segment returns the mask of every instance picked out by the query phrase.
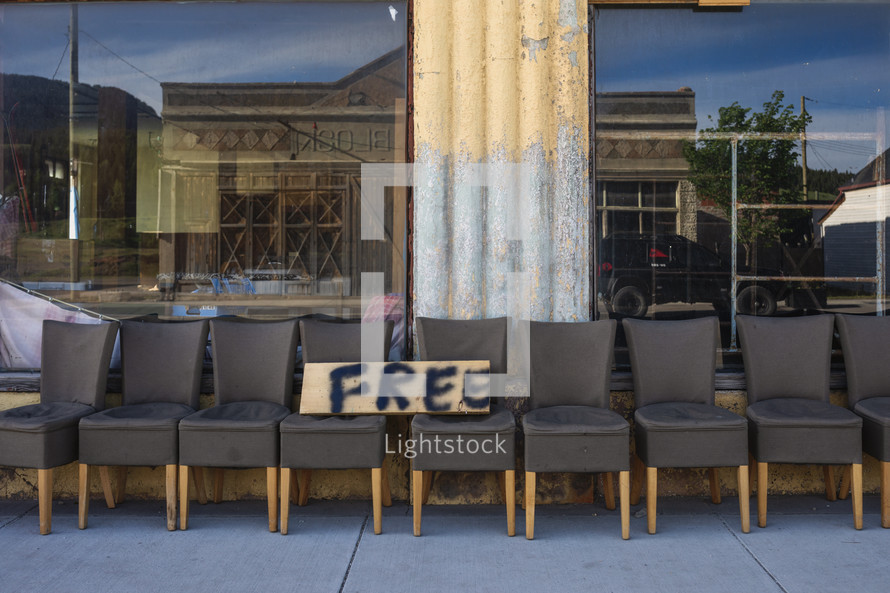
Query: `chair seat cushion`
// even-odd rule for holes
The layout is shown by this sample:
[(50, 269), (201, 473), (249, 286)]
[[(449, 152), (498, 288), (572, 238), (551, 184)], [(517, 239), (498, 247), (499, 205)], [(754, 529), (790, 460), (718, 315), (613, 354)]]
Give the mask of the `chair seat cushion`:
[(742, 417), (724, 408), (709, 404), (682, 402), (664, 402), (641, 407), (634, 412), (636, 452), (648, 467), (717, 467), (747, 465), (747, 421)]
[(177, 429), (181, 419), (195, 412), (189, 405), (165, 402), (156, 402), (121, 406), (107, 409), (95, 414), (83, 418), (80, 423), (80, 430), (164, 430)]
[(853, 411), (863, 419), (863, 450), (874, 457), (881, 461), (890, 461), (890, 397), (874, 397), (861, 400), (854, 405)]
[(861, 419), (847, 409), (833, 405), (827, 402), (800, 398), (776, 398), (758, 402), (748, 406), (747, 415), (750, 420), (762, 426), (791, 427), (797, 428), (846, 427), (856, 428), (861, 427)]
[(607, 471), (625, 471), (629, 469), (629, 442), (630, 426), (622, 416), (608, 409), (588, 406), (567, 405), (538, 408), (531, 411), (522, 418), (525, 437), (525, 470), (537, 472), (574, 472), (585, 473)]
[(179, 427), (180, 446), (179, 453), (179, 464), (190, 466), (225, 467), (236, 468), (273, 467), (279, 465), (279, 423), (291, 413), (287, 406), (265, 401), (224, 403), (202, 410), (181, 419)]
[(0, 412), (0, 430), (6, 430), (24, 432), (47, 432), (60, 429), (77, 424), (82, 417), (95, 413), (95, 409), (89, 405), (72, 402), (50, 402), (17, 407)]
[(377, 433), (385, 429), (386, 423), (385, 417), (381, 415), (337, 416), (313, 416), (296, 413), (290, 415), (281, 422), (280, 429), (282, 433), (327, 433), (334, 434)]
[(853, 410), (856, 414), (890, 429), (890, 397), (876, 397), (862, 400), (861, 400), (854, 405)]
[(78, 435), (77, 426), (80, 419), (95, 412), (94, 408), (85, 404), (70, 402), (52, 402), (22, 406), (0, 412), (0, 465), (16, 467), (46, 469), (69, 463), (78, 459)]
[(110, 408), (82, 419), (79, 428), (80, 462), (92, 465), (150, 466), (178, 464), (178, 427), (180, 419), (195, 412), (190, 406), (175, 403), (155, 402)]
[(182, 419), (180, 423), (180, 431), (208, 430), (251, 431), (273, 429), (277, 431), (281, 421), (290, 414), (290, 410), (285, 406), (271, 402), (261, 401), (250, 401), (248, 402), (235, 402), (213, 406), (194, 413)]
[(681, 402), (660, 403), (642, 407), (635, 411), (635, 421), (637, 425), (643, 425), (650, 431), (677, 431), (702, 430), (746, 430), (747, 424), (745, 418), (727, 409), (708, 404)]
[(622, 416), (612, 410), (589, 406), (568, 405), (570, 406), (553, 406), (534, 409), (526, 414), (523, 418), (523, 427), (525, 435), (583, 435), (612, 434), (616, 433), (629, 434), (629, 424)]
[(417, 414), (412, 421), (412, 437), (410, 445), (413, 455), (413, 469), (420, 471), (500, 471), (515, 469), (515, 420), (511, 411), (492, 405), (489, 415), (437, 415)]
[(309, 416), (296, 413), (285, 418), (281, 424), (281, 466), (302, 469), (336, 469), (381, 467), (385, 452), (386, 428), (386, 418), (380, 415), (360, 416)]
[(447, 414), (439, 415), (419, 414), (415, 415), (412, 421), (412, 429), (414, 433), (461, 434), (480, 434), (511, 431), (515, 430), (515, 420), (511, 412), (503, 408), (492, 405), (489, 414), (463, 414), (453, 415)]
[(747, 409), (749, 424), (749, 444), (756, 461), (763, 462), (813, 464), (838, 464), (861, 463), (862, 441), (862, 418), (847, 409), (822, 401), (799, 398), (774, 398), (750, 404)]

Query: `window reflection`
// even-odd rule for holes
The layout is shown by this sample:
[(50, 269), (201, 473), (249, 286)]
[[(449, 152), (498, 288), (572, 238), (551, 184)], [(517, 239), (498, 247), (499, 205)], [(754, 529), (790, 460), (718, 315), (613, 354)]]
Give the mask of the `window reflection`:
[[(873, 314), (884, 311), (886, 294), (884, 228), (886, 217), (886, 174), (877, 174), (885, 160), (888, 100), (882, 94), (890, 61), (885, 42), (890, 25), (890, 7), (871, 3), (820, 4), (803, 7), (798, 3), (767, 3), (732, 11), (695, 12), (683, 9), (596, 9), (593, 16), (596, 69), (595, 129), (596, 287), (599, 315), (662, 319), (717, 315), (721, 320), (723, 347), (733, 348), (732, 320), (736, 314), (795, 315), (825, 312)], [(827, 47), (823, 39), (838, 35), (855, 38), (848, 47)], [(710, 152), (704, 162), (692, 163), (690, 149)], [(732, 208), (732, 189), (739, 194)]]
[(359, 218), (362, 163), (405, 162), (406, 125), (406, 12), (404, 3), (140, 3), (93, 3), (76, 6), (31, 4), (0, 6), (3, 126), (0, 222), (0, 274), (6, 279), (102, 313), (120, 317), (147, 314), (171, 316), (238, 314), (261, 316), (320, 314), (361, 317), (361, 272), (383, 272), (387, 314), (404, 315), (406, 206), (404, 189), (387, 190), (384, 241), (361, 241)]

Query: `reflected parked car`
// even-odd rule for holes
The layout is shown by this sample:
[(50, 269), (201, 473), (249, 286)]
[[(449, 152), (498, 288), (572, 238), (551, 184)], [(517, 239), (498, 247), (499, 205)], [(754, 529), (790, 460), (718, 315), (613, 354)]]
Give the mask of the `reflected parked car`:
[[(618, 234), (605, 237), (600, 243), (599, 262), (600, 289), (608, 312), (631, 317), (644, 317), (650, 305), (677, 302), (690, 303), (707, 302), (723, 313), (730, 309), (731, 266), (715, 253), (683, 236), (669, 234), (654, 236), (638, 234)], [(775, 314), (778, 303), (789, 295), (789, 285), (780, 281), (739, 282), (736, 302), (737, 312), (741, 314), (767, 316)], [(781, 275), (779, 271), (760, 269), (756, 275), (773, 276)], [(744, 275), (754, 275), (751, 270), (740, 266), (737, 273)]]

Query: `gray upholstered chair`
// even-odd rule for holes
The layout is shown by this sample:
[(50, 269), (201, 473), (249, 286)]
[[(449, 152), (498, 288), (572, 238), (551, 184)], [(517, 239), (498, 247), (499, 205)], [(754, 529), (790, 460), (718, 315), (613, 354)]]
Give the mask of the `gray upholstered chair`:
[(40, 534), (51, 533), (51, 513), (53, 478), (53, 468), (78, 460), (78, 423), (80, 419), (104, 408), (106, 385), (110, 361), (119, 324), (115, 322), (96, 324), (79, 324), (45, 320), (43, 326), (41, 353), (40, 403), (22, 406), (0, 412), (0, 465), (37, 469)]
[(645, 466), (647, 489), (647, 516), (649, 533), (656, 532), (657, 470), (666, 467), (708, 468), (712, 502), (719, 503), (721, 499), (717, 467), (737, 467), (741, 528), (746, 534), (750, 527), (749, 509), (747, 423), (743, 417), (715, 404), (715, 372), (718, 341), (718, 321), (716, 317), (675, 321), (661, 321), (623, 320), (629, 351), (634, 383), (636, 464), (631, 502), (638, 503), (642, 483), (642, 471)]
[[(863, 450), (881, 463), (881, 523), (883, 528), (890, 528), (890, 363), (890, 317), (880, 317), (849, 315), (837, 315), (836, 319), (839, 332), (846, 373), (848, 404), (852, 411), (863, 418)], [(849, 484), (846, 473), (841, 488), (843, 499), (848, 494)]]
[[(418, 443), (412, 469), (414, 536), (420, 536), (422, 505), (429, 495), (434, 472), (451, 471), (503, 472), (503, 489), (507, 510), (508, 535), (515, 536), (515, 422), (512, 412), (492, 402), (489, 415), (440, 415), (416, 414), (412, 421), (412, 438)], [(509, 319), (505, 317), (475, 320), (454, 320), (419, 317), (415, 320), (421, 360), (439, 361), (488, 360), (491, 373), (507, 374), (507, 331)], [(458, 438), (479, 443), (500, 443), (501, 448), (488, 446), (489, 453), (471, 453), (457, 446), (452, 448), (425, 446), (421, 439), (427, 443), (442, 442), (456, 443)]]
[(610, 410), (610, 387), (614, 340), (617, 321), (568, 323), (530, 322), (530, 411), (524, 415), (526, 532), (527, 539), (534, 538), (536, 472), (604, 473), (607, 506), (614, 510), (614, 492), (610, 472), (619, 471), (619, 490), (622, 538), (629, 539), (629, 523), (630, 425), (620, 414)]
[(189, 466), (224, 468), (266, 468), (269, 531), (278, 531), (279, 423), (291, 413), (294, 369), (298, 336), (297, 320), (267, 321), (219, 318), (210, 321), (213, 356), (215, 405), (185, 417), (179, 423), (180, 503), (180, 529), (188, 529), (188, 470)]
[[(765, 528), (766, 522), (769, 463), (851, 465), (854, 489), (853, 496), (854, 524), (857, 530), (862, 528), (862, 419), (851, 411), (829, 402), (830, 359), (835, 317), (831, 314), (791, 318), (737, 317), (744, 361), (748, 401), (749, 447), (757, 472), (758, 525)], [(832, 478), (825, 486), (830, 499), (834, 499), (836, 487)]]
[(167, 529), (176, 529), (176, 489), (179, 453), (179, 423), (182, 418), (195, 412), (199, 406), (200, 384), (209, 328), (208, 321), (169, 322), (123, 321), (120, 332), (122, 376), (122, 405), (82, 418), (79, 427), (80, 466), (79, 471), (79, 528), (86, 529), (90, 491), (90, 466), (98, 465), (103, 472), (102, 484), (109, 507), (115, 507), (115, 495), (111, 492), (107, 466), (121, 466), (118, 502), (123, 495), (127, 466), (165, 466)]
[[(298, 497), (301, 506), (307, 502), (312, 469), (371, 469), (372, 501), (375, 535), (382, 532), (382, 506), (391, 504), (388, 481), (383, 465), (385, 449), (386, 417), (381, 415), (339, 416), (309, 416), (297, 412), (284, 419), (280, 426), (281, 458), (281, 533), (287, 535), (291, 497), (292, 477), (297, 477), (293, 469), (302, 469), (303, 478)], [(329, 322), (314, 320), (300, 320), (300, 328), (303, 363), (344, 362), (360, 362), (362, 358), (362, 324)], [(383, 362), (389, 350), (394, 324), (388, 320), (384, 325), (383, 339), (376, 360)]]

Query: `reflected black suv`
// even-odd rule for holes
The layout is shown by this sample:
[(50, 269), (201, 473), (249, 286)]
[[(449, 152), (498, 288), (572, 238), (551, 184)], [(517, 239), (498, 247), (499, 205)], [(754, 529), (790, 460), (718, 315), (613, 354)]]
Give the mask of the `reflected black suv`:
[[(633, 317), (644, 317), (650, 305), (675, 302), (693, 303), (709, 301), (719, 312), (728, 311), (730, 307), (731, 267), (712, 251), (680, 235), (664, 235), (618, 234), (605, 237), (600, 243), (599, 262), (600, 289), (608, 312)], [(776, 313), (777, 301), (785, 299), (788, 294), (788, 285), (782, 282), (765, 281), (754, 284), (750, 282), (739, 282), (736, 305), (738, 313), (766, 316)], [(779, 272), (760, 269), (759, 275), (778, 276)], [(739, 267), (739, 274), (752, 275), (749, 270)]]

